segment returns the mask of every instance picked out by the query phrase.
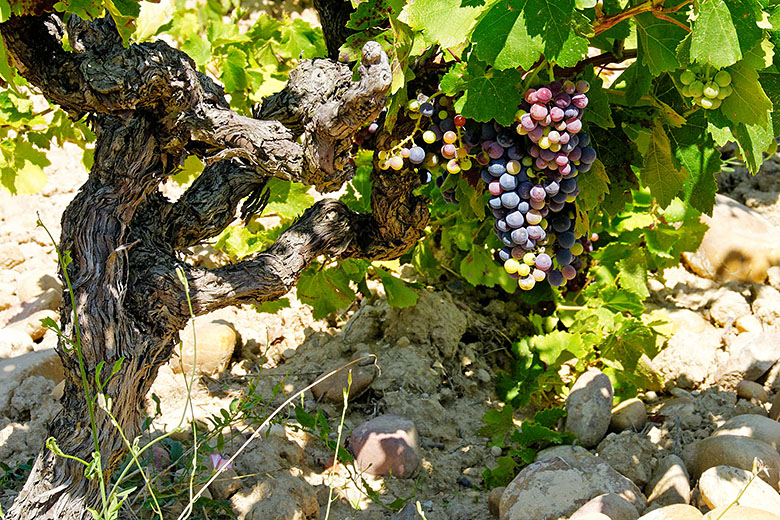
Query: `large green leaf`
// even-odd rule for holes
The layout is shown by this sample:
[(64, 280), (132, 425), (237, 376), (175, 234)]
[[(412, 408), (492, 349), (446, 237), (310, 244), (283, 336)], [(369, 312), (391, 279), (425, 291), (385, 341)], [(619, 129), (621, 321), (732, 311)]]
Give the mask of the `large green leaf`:
[(482, 11), (482, 7), (463, 6), (460, 0), (418, 0), (405, 6), (399, 16), (399, 20), (405, 23), (414, 29), (422, 32), (426, 39), (432, 43), (437, 43), (445, 47), (456, 47), (466, 40)]
[(748, 125), (762, 124), (766, 121), (767, 113), (773, 109), (772, 103), (762, 88), (757, 71), (745, 62), (740, 62), (728, 69), (731, 75), (733, 92), (723, 100), (721, 107), (723, 114), (733, 122)]
[(683, 200), (699, 211), (711, 215), (717, 186), (714, 175), (721, 170), (720, 152), (716, 149), (708, 134), (707, 121), (702, 111), (698, 111), (688, 118), (686, 125), (670, 130), (671, 141), (674, 147), (674, 156), (684, 169), (687, 175), (680, 195)]
[(513, 0), (510, 4), (510, 10), (502, 0), (492, 6), (476, 25), (472, 37), (472, 41), (477, 57), (497, 69), (518, 68), (529, 69), (537, 60), (544, 47), (542, 39), (538, 36), (532, 36), (528, 33), (525, 17), (522, 10), (528, 0)]
[(464, 117), (484, 122), (494, 119), (504, 126), (508, 126), (513, 122), (517, 108), (522, 101), (522, 93), (519, 87), (522, 81), (522, 74), (513, 68), (501, 71), (493, 69), (487, 70), (485, 64), (477, 60), (471, 59), (468, 64), (464, 78), (465, 92), (462, 98), (456, 103), (456, 107)]
[(604, 200), (605, 195), (609, 193), (609, 184), (610, 180), (601, 161), (597, 160), (588, 172), (579, 174), (577, 183), (580, 190), (579, 200), (586, 211), (593, 209)]
[(644, 167), (641, 174), (642, 183), (649, 188), (661, 207), (667, 206), (680, 190), (686, 178), (685, 174), (676, 167), (672, 159), (672, 152), (669, 138), (662, 124), (656, 119), (644, 157)]
[(415, 290), (404, 281), (396, 277), (391, 273), (380, 267), (376, 267), (375, 272), (382, 282), (387, 296), (388, 302), (391, 307), (402, 308), (413, 306), (418, 302), (418, 292)]
[(318, 270), (311, 267), (302, 273), (297, 285), (297, 296), (303, 302), (312, 306), (314, 319), (324, 318), (329, 314), (345, 308), (354, 301), (355, 294), (349, 286), (350, 279), (342, 269), (338, 268)]
[(742, 52), (730, 10), (726, 4), (725, 0), (703, 0), (698, 3), (696, 11), (697, 15), (691, 35), (690, 58), (702, 64), (709, 64), (717, 68), (722, 68), (734, 64), (742, 58)]
[(587, 107), (584, 111), (583, 120), (586, 122), (590, 122), (602, 128), (607, 129), (615, 126), (613, 121), (609, 98), (602, 88), (603, 80), (597, 75), (591, 66), (583, 72), (582, 77), (590, 83), (591, 87), (588, 93), (589, 102)]
[(549, 59), (555, 59), (562, 50), (572, 29), (571, 22), (574, 9), (574, 0), (527, 0), (523, 8), (529, 34), (533, 36), (542, 35), (544, 43), (544, 54)]
[(682, 28), (671, 22), (657, 18), (652, 13), (643, 13), (635, 17), (637, 28), (637, 34), (640, 46), (640, 55), (643, 62), (649, 69), (652, 74), (656, 76), (664, 72), (677, 69), (680, 65), (677, 55), (677, 48), (688, 33)]

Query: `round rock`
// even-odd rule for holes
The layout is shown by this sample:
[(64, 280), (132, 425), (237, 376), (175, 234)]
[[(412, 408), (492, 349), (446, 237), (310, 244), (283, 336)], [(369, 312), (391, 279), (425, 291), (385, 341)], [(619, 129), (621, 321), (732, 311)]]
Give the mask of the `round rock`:
[(497, 517), (499, 516), (499, 510), (501, 498), (506, 488), (502, 486), (493, 489), (490, 493), (488, 499), (488, 504), (489, 510), (491, 514)]
[(609, 379), (604, 373), (596, 369), (590, 369), (578, 378), (566, 400), (565, 407), (567, 411), (566, 430), (576, 434), (580, 445), (587, 448), (595, 447), (605, 435), (609, 427), (612, 415), (613, 388)]
[(771, 446), (776, 450), (780, 451), (780, 423), (766, 417), (753, 414), (746, 414), (733, 417), (727, 421), (713, 433), (713, 436), (720, 436), (725, 435), (747, 437), (765, 442)]
[[(363, 394), (370, 386), (376, 376), (376, 370), (372, 364), (368, 366), (354, 366), (348, 369), (343, 369), (317, 384), (311, 389), (315, 398), (335, 403), (339, 403), (343, 402), (343, 390), (349, 387), (348, 399), (351, 400)], [(351, 386), (348, 380), (351, 371)]]
[(570, 518), (570, 520), (585, 520), (593, 515), (602, 515), (612, 520), (637, 520), (639, 515), (636, 509), (632, 504), (622, 497), (612, 493), (596, 496), (577, 510)]
[(382, 415), (366, 422), (354, 429), (350, 438), (350, 447), (355, 457), (355, 462), (361, 470), (373, 475), (379, 475), (383, 476), (392, 475), (399, 478), (408, 478), (414, 475), (420, 465), (421, 457), (417, 429), (412, 421), (402, 416), (396, 415)]
[(697, 477), (713, 466), (726, 465), (748, 470), (752, 470), (754, 458), (758, 460), (766, 470), (758, 475), (775, 489), (780, 488), (780, 454), (770, 445), (762, 441), (748, 437), (743, 437), (731, 435), (721, 435), (709, 437), (696, 444), (694, 477)]
[(555, 458), (533, 463), (522, 470), (507, 487), (502, 496), (500, 507), (500, 520), (555, 520), (568, 517), (594, 497), (607, 493), (613, 493), (630, 502), (637, 511), (645, 509), (646, 500), (637, 486), (598, 457), (588, 456), (567, 459)]
[(674, 504), (689, 504), (691, 490), (688, 472), (682, 459), (672, 454), (661, 459), (651, 479), (644, 490), (648, 496), (648, 502), (649, 506), (661, 507)]
[(742, 398), (747, 399), (755, 399), (760, 402), (765, 402), (768, 400), (768, 396), (767, 392), (761, 384), (751, 381), (742, 381), (736, 386), (737, 395)]
[(728, 466), (717, 466), (708, 469), (702, 475), (699, 481), (699, 488), (702, 499), (709, 508), (713, 509), (734, 503), (738, 505), (751, 507), (771, 512), (780, 512), (780, 495), (768, 484), (758, 478), (753, 478), (752, 473), (746, 470)]
[(196, 321), (193, 341), (193, 328), (189, 324), (181, 333), (181, 352), (178, 347), (174, 349), (175, 357), (171, 362), (171, 367), (174, 372), (192, 373), (194, 361), (196, 373), (215, 376), (224, 372), (236, 348), (237, 334), (233, 327), (222, 319), (200, 324)]
[(632, 429), (639, 432), (644, 426), (647, 421), (647, 413), (643, 402), (637, 398), (632, 398), (621, 403), (613, 409), (610, 424), (610, 429), (614, 431), (622, 431), (628, 429)]
[(639, 520), (701, 520), (704, 516), (699, 510), (692, 506), (684, 504), (676, 504), (663, 507), (652, 511), (640, 517)]

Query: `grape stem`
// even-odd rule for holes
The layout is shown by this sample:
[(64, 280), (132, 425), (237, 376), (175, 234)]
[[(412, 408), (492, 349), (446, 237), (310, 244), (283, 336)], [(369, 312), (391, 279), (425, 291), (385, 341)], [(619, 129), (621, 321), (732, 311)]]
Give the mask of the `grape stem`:
[(685, 0), (680, 4), (674, 7), (666, 9), (662, 5), (664, 0), (646, 0), (638, 5), (628, 8), (616, 14), (605, 17), (597, 18), (593, 27), (594, 36), (604, 32), (625, 20), (646, 12), (653, 12), (655, 16), (674, 23), (690, 31), (688, 27), (670, 17), (664, 16), (664, 13), (672, 13), (676, 12), (685, 6), (693, 2), (693, 0)]

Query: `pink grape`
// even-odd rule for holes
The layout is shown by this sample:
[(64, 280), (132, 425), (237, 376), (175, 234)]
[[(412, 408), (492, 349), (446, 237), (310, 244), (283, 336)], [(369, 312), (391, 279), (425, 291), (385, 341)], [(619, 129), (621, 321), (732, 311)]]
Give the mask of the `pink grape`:
[(552, 92), (547, 87), (542, 87), (536, 91), (537, 101), (541, 103), (545, 103), (549, 102), (552, 98)]
[(557, 122), (563, 119), (565, 114), (563, 110), (556, 106), (550, 109), (550, 117), (553, 122)]
[(491, 195), (496, 196), (500, 195), (503, 191), (498, 180), (496, 180), (491, 182), (488, 186), (489, 191)]
[(583, 109), (587, 106), (588, 102), (588, 97), (584, 94), (575, 94), (572, 98), (572, 104), (579, 109)]
[(524, 98), (527, 103), (531, 104), (535, 103), (537, 102), (536, 91), (535, 89), (528, 89), (525, 94)]
[(573, 134), (579, 132), (582, 128), (582, 123), (579, 119), (575, 119), (570, 122), (566, 122), (566, 127), (567, 131)]
[(544, 119), (548, 115), (548, 111), (547, 107), (538, 103), (536, 103), (531, 106), (530, 111), (532, 118), (538, 121)]

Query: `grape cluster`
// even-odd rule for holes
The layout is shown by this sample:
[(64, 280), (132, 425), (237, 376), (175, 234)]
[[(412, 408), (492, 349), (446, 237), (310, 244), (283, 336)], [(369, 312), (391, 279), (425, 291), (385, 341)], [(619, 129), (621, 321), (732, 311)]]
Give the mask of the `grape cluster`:
[[(577, 175), (590, 169), (596, 158), (596, 152), (582, 126), (583, 109), (588, 105), (587, 93), (589, 86), (587, 82), (555, 81), (539, 88), (528, 89), (512, 126), (504, 127), (495, 122), (477, 123), (456, 113), (452, 99), (444, 96), (421, 97), (408, 103), (407, 115), (416, 122), (415, 130), (409, 137), (378, 153), (379, 167), (385, 170), (399, 170), (410, 165), (416, 168), (424, 184), (434, 179), (441, 189), (450, 175), (472, 175), (483, 180), (490, 194), (488, 205), (495, 219), (494, 232), (505, 246), (495, 254), (509, 275), (517, 280), (520, 289), (529, 290), (544, 279), (555, 288), (574, 278), (581, 266), (578, 256), (592, 248), (590, 242), (576, 237), (574, 201), (578, 194)], [(448, 189), (441, 192), (446, 202), (457, 203), (454, 190)], [(367, 128), (368, 133), (377, 132), (376, 122)]]
[(724, 99), (728, 97), (732, 92), (731, 81), (731, 76), (727, 70), (712, 71), (709, 66), (705, 72), (699, 65), (693, 65), (679, 75), (679, 79), (683, 86), (681, 92), (684, 96), (693, 98), (694, 103), (706, 109), (715, 109), (719, 107)]

